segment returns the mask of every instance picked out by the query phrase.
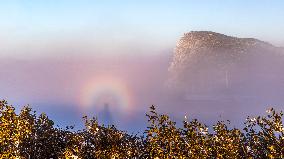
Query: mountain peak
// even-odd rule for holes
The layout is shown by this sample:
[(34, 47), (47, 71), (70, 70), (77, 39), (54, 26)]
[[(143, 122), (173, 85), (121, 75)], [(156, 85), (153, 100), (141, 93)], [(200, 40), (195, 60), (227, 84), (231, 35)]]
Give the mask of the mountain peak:
[(239, 38), (231, 36), (228, 36), (223, 34), (210, 31), (190, 31), (192, 32), (185, 33), (177, 45), (177, 52), (179, 48), (183, 51), (184, 48), (190, 49), (191, 48), (198, 49), (202, 48), (213, 49), (220, 49), (225, 48), (237, 51), (245, 51), (244, 49), (259, 47), (274, 47), (270, 44), (253, 38)]
[[(170, 82), (177, 83), (181, 89), (191, 90), (191, 92), (198, 92), (206, 90), (205, 92), (212, 91), (217, 91), (216, 86), (219, 89), (239, 88), (236, 86), (241, 83), (244, 85), (250, 85), (250, 80), (261, 80), (259, 78), (266, 74), (265, 78), (270, 78), (274, 77), (276, 73), (272, 71), (279, 71), (279, 68), (283, 67), (283, 53), (281, 49), (270, 44), (254, 38), (239, 38), (209, 31), (191, 31), (193, 32), (185, 33), (184, 35), (178, 42), (175, 50), (172, 62), (169, 68), (171, 76)], [(261, 79), (264, 83), (270, 80)]]

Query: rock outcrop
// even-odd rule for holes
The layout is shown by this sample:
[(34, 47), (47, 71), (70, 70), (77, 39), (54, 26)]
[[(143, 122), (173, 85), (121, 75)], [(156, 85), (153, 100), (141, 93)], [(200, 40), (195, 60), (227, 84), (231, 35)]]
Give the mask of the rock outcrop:
[(284, 66), (283, 50), (266, 42), (251, 38), (237, 38), (213, 32), (203, 31), (194, 31), (184, 34), (184, 35), (177, 44), (172, 61), (169, 68), (170, 75), (169, 84), (170, 87), (179, 91), (187, 96), (187, 98), (214, 99), (233, 97), (258, 98), (266, 95), (279, 94), (279, 92), (284, 91), (284, 76), (283, 72)]

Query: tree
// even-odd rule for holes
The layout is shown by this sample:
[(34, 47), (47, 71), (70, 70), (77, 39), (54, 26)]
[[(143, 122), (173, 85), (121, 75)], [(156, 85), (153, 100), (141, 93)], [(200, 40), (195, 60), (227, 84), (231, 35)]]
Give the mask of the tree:
[(219, 121), (213, 126), (211, 132), (209, 127), (195, 119), (185, 119), (182, 127), (178, 127), (175, 122), (171, 120), (169, 116), (164, 114), (158, 114), (155, 107), (151, 106), (149, 111), (146, 115), (148, 118), (148, 126), (143, 136), (134, 135), (118, 129), (113, 125), (99, 125), (97, 118), (82, 117), (86, 127), (82, 130), (74, 131), (72, 125), (65, 129), (54, 127), (54, 123), (47, 115), (43, 113), (38, 116), (30, 107), (26, 106), (17, 114), (14, 107), (10, 105), (5, 101), (0, 101), (0, 158), (19, 158), (23, 159), (42, 158), (94, 159), (97, 158), (127, 158), (125, 159), (140, 158), (195, 158), (199, 159), (208, 158), (216, 158), (220, 159), (231, 158), (284, 158), (284, 140), (283, 113), (271, 109), (267, 110), (267, 115), (247, 118), (244, 129), (230, 128), (230, 122)]

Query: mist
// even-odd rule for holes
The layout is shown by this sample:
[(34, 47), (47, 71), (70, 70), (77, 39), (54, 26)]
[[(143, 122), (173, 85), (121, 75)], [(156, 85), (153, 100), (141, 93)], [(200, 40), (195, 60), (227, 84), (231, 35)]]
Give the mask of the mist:
[[(121, 126), (127, 128), (129, 123), (125, 122), (139, 114), (139, 120), (144, 119), (144, 115), (148, 108), (151, 104), (160, 105), (163, 99), (165, 80), (168, 74), (167, 69), (170, 59), (170, 51), (161, 54), (152, 56), (148, 55), (138, 55), (128, 56), (124, 55), (118, 56), (95, 56), (87, 58), (74, 56), (66, 59), (50, 58), (45, 58), (33, 60), (21, 59), (2, 58), (0, 64), (0, 85), (1, 89), (0, 96), (19, 108), (24, 105), (30, 104), (30, 106), (39, 112), (45, 112), (56, 120), (60, 124), (78, 123), (78, 121), (86, 112), (81, 111), (80, 98), (82, 92), (82, 88), (89, 82), (98, 78), (109, 76), (115, 79), (117, 78), (125, 82), (130, 90), (134, 102), (126, 109), (121, 112), (112, 111), (116, 105), (109, 105), (110, 112), (113, 117), (113, 121), (121, 121)], [(87, 114), (91, 116), (100, 116), (103, 110), (99, 109), (94, 105)]]
[[(161, 51), (152, 53), (146, 50), (131, 48), (132, 54), (98, 54), (83, 56), (76, 54), (68, 56), (33, 58), (17, 58), (1, 57), (0, 62), (0, 96), (19, 109), (23, 106), (28, 104), (38, 112), (46, 112), (59, 126), (76, 125), (79, 129), (83, 123), (81, 118), (85, 115), (98, 117), (100, 122), (106, 124), (113, 124), (124, 130), (139, 131), (145, 128), (146, 119), (145, 114), (151, 105), (157, 106), (159, 112), (168, 114), (174, 119), (181, 122), (185, 115), (190, 118), (197, 118), (208, 124), (212, 124), (218, 120), (231, 120), (236, 127), (249, 115), (263, 114), (267, 108), (272, 107), (282, 110), (284, 101), (282, 97), (284, 89), (284, 77), (281, 72), (283, 68), (283, 56), (280, 52), (277, 56), (273, 53), (254, 50), (258, 52), (247, 57), (242, 61), (231, 65), (227, 71), (215, 66), (214, 62), (230, 63), (228, 59), (220, 59), (209, 62), (211, 57), (200, 57), (197, 64), (187, 65), (185, 69), (172, 73), (171, 69), (174, 58), (174, 48), (160, 48)], [(106, 100), (99, 104), (95, 103), (85, 111), (81, 104), (82, 88), (86, 87), (86, 83), (95, 82), (98, 78), (108, 77), (121, 80), (126, 84), (129, 91), (128, 97), (133, 101), (129, 106), (118, 111), (116, 103)], [(173, 87), (168, 83), (173, 77), (177, 85)], [(221, 55), (228, 52), (216, 52)], [(71, 50), (59, 50), (65, 52)], [(104, 107), (107, 103), (108, 108)]]

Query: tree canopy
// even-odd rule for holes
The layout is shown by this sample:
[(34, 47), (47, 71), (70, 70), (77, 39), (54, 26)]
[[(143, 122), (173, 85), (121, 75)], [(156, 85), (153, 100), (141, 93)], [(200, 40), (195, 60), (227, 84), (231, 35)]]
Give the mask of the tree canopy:
[(243, 129), (231, 128), (229, 121), (219, 121), (211, 127), (207, 126), (196, 119), (184, 119), (182, 127), (178, 127), (175, 121), (172, 121), (168, 115), (157, 113), (155, 106), (151, 106), (149, 111), (146, 115), (148, 118), (148, 126), (142, 136), (132, 134), (119, 130), (113, 125), (99, 125), (97, 118), (82, 117), (86, 126), (81, 130), (74, 131), (72, 126), (64, 129), (60, 128), (54, 126), (54, 122), (44, 113), (38, 115), (31, 108), (26, 106), (22, 108), (20, 112), (16, 113), (15, 108), (7, 103), (7, 101), (0, 101), (0, 158), (18, 158), (22, 159), (47, 158), (71, 158), (75, 159), (112, 158), (158, 158), (162, 159), (173, 158), (183, 159), (184, 158), (216, 158), (220, 159), (225, 158), (284, 158), (284, 140), (283, 115), (282, 111), (278, 112), (272, 108), (266, 111), (266, 116), (247, 117)]

